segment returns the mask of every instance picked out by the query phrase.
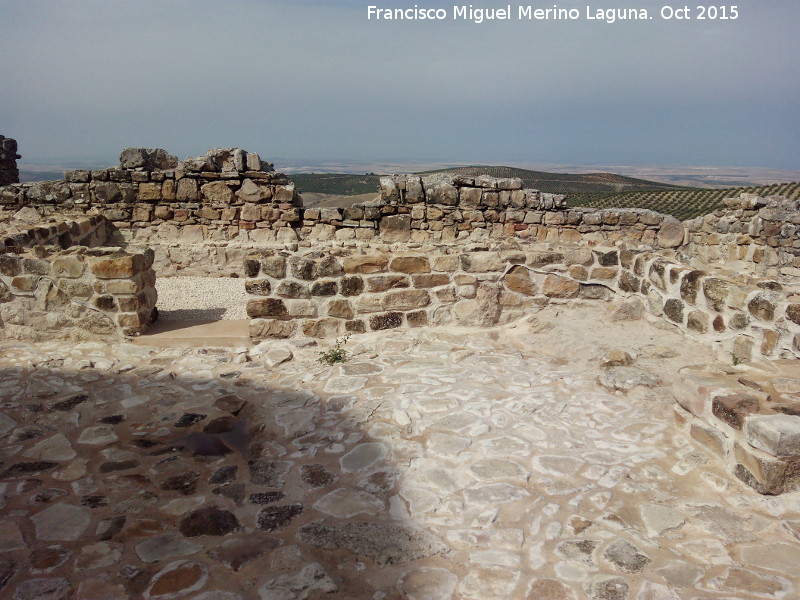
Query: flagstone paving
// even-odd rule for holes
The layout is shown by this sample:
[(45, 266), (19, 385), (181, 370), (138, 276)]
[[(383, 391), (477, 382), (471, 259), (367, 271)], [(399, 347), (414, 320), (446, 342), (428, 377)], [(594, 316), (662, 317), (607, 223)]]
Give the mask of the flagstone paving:
[[(0, 342), (0, 597), (18, 600), (104, 599), (280, 600), (313, 598), (394, 599), (579, 599), (800, 598), (800, 492), (764, 497), (728, 476), (716, 460), (678, 434), (673, 425), (670, 378), (681, 366), (712, 361), (708, 349), (641, 322), (614, 322), (596, 309), (547, 307), (528, 323), (483, 330), (446, 328), (384, 332), (353, 337), (346, 346), (354, 355), (344, 365), (319, 364), (320, 347), (307, 340), (272, 342), (249, 349), (157, 349), (134, 345)], [(630, 353), (641, 372), (599, 385), (600, 364), (611, 349)]]

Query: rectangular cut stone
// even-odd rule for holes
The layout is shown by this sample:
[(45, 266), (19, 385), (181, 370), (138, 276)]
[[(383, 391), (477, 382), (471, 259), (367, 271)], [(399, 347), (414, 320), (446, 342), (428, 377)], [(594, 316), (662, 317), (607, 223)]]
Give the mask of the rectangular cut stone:
[(394, 310), (408, 310), (418, 308), (422, 308), (430, 304), (430, 295), (424, 290), (400, 290), (386, 293), (383, 298), (383, 309), (389, 311)]
[(752, 446), (760, 449), (774, 456), (800, 459), (800, 416), (783, 414), (773, 414), (769, 415), (755, 415), (747, 417), (745, 421), (744, 432), (748, 442)]
[(726, 436), (721, 432), (698, 420), (690, 425), (690, 436), (704, 447), (720, 457), (726, 457)]
[(746, 417), (759, 412), (759, 401), (755, 398), (738, 394), (731, 395), (715, 396), (712, 402), (712, 412), (717, 418), (736, 430), (741, 430)]
[(761, 494), (779, 494), (800, 489), (800, 463), (795, 460), (789, 461), (775, 457), (760, 450), (736, 443), (734, 451), (735, 465), (734, 474), (741, 480), (752, 487)]

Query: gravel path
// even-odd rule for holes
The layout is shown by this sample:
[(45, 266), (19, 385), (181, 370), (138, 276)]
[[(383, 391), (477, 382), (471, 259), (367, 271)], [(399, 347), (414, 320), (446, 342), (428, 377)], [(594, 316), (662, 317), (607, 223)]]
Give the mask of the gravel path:
[(167, 321), (190, 320), (225, 320), (246, 319), (246, 295), (242, 278), (190, 277), (165, 277), (157, 279), (156, 284), (158, 295), (157, 307), (159, 311), (159, 320)]

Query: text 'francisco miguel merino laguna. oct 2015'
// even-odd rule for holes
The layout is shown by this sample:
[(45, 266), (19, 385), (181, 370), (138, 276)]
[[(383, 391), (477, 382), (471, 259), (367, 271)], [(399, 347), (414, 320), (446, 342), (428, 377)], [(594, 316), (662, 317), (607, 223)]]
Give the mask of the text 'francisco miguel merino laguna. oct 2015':
[(453, 5), (451, 10), (443, 8), (425, 8), (418, 5), (408, 8), (394, 8), (371, 5), (367, 7), (367, 19), (371, 21), (442, 21), (446, 20), (469, 21), (478, 24), (493, 21), (575, 21), (582, 20), (595, 22), (612, 23), (623, 21), (646, 21), (657, 20), (680, 21), (696, 20), (703, 21), (731, 21), (739, 19), (739, 11), (737, 5), (663, 5), (648, 9), (644, 8), (599, 8), (587, 5), (583, 9), (575, 8), (561, 8), (555, 4), (549, 7), (538, 7), (531, 5), (509, 5), (502, 8), (484, 8), (471, 5)]

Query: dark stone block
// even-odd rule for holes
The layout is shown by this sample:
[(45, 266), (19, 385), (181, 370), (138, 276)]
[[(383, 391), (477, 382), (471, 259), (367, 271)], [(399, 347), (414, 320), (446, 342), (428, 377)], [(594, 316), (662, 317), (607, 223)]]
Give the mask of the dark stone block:
[(751, 315), (761, 320), (770, 321), (774, 319), (775, 305), (763, 295), (759, 294), (750, 300), (748, 304), (748, 309)]
[(680, 285), (680, 290), (681, 298), (686, 302), (690, 304), (695, 304), (697, 299), (697, 294), (700, 287), (701, 277), (706, 273), (698, 270), (694, 270), (685, 274)]
[(703, 292), (709, 307), (718, 312), (722, 312), (725, 308), (729, 289), (729, 283), (723, 280), (715, 278), (708, 278), (703, 281)]
[(364, 282), (360, 277), (356, 276), (342, 277), (341, 284), (341, 289), (340, 291), (343, 296), (352, 296), (361, 294), (364, 289)]
[(743, 426), (745, 418), (751, 414), (755, 414), (759, 412), (759, 404), (756, 398), (736, 394), (727, 396), (719, 396), (713, 399), (712, 406), (712, 413), (719, 419), (735, 429), (741, 430)]
[(271, 283), (266, 279), (262, 279), (258, 280), (249, 280), (245, 282), (245, 289), (248, 294), (264, 296), (268, 296), (271, 292)]
[(400, 327), (402, 324), (403, 314), (399, 312), (391, 312), (387, 313), (370, 316), (370, 326), (371, 330), (383, 330)]
[(337, 291), (337, 285), (336, 281), (329, 280), (327, 281), (320, 281), (316, 282), (312, 285), (311, 292), (311, 296), (331, 296), (336, 295)]
[(664, 313), (669, 320), (679, 324), (683, 323), (683, 312), (684, 306), (682, 301), (674, 298), (666, 300), (664, 307)]

